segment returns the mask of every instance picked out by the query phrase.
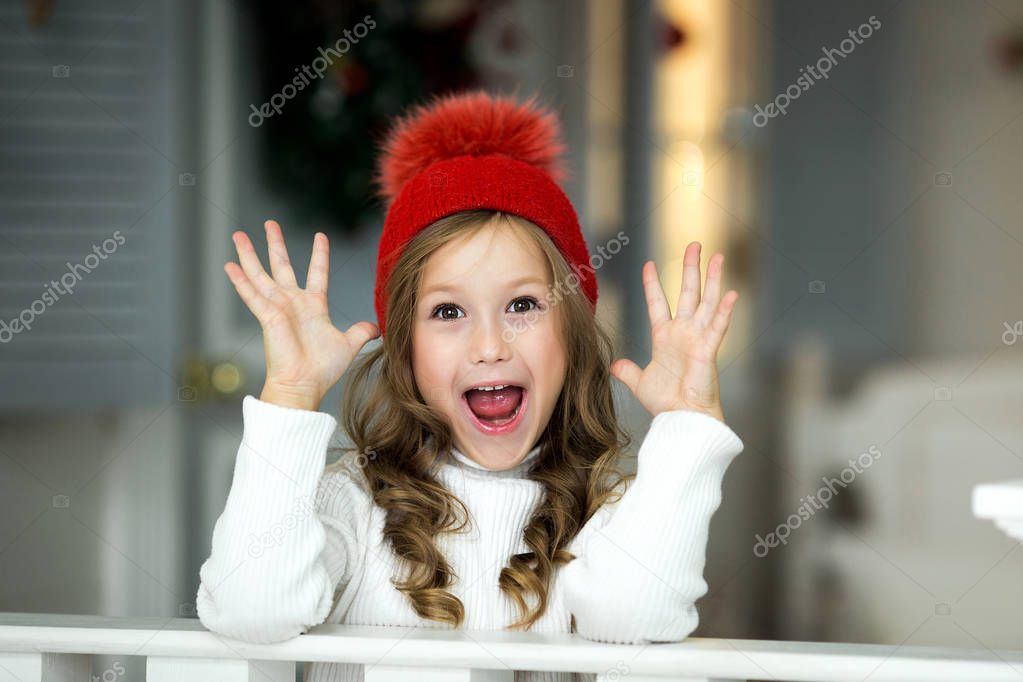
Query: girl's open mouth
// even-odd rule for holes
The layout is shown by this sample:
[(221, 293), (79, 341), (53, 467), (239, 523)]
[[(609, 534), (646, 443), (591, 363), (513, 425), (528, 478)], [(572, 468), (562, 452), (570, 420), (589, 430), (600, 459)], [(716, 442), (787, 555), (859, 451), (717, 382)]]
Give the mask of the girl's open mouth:
[(523, 420), (528, 401), (528, 391), (523, 387), (510, 385), (506, 388), (487, 391), (472, 389), (463, 393), (461, 401), (470, 421), (482, 432), (489, 435), (501, 435), (514, 431)]

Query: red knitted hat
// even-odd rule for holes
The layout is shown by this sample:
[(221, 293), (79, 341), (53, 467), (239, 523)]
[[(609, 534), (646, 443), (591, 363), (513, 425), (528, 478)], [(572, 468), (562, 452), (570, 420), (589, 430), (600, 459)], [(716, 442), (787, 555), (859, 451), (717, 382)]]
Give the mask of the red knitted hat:
[(435, 97), (431, 102), (419, 106), (394, 124), (383, 143), (376, 177), (380, 196), (389, 204), (379, 247), (375, 291), (375, 306), (380, 334), (385, 334), (386, 283), (407, 242), (418, 232), (443, 217), (465, 210), (494, 209), (530, 220), (548, 234), (579, 278), (580, 286), (596, 311), (597, 283), (574, 207), (558, 184), (566, 175), (560, 156), (563, 152), (556, 115), (536, 105), (536, 94), (520, 105), (513, 100), (478, 90)]

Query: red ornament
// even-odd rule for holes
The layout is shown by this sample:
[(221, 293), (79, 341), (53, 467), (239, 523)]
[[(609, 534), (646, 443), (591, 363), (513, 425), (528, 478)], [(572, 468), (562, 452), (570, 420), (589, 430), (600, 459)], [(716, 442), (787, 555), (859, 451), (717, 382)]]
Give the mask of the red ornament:
[(369, 75), (365, 68), (356, 62), (350, 59), (344, 61), (341, 67), (340, 75), (343, 91), (348, 95), (355, 95), (365, 90), (369, 84)]
[(668, 20), (661, 17), (658, 23), (658, 38), (657, 43), (663, 52), (674, 50), (680, 48), (687, 41), (687, 37), (683, 29), (676, 26)]
[(1011, 72), (1019, 72), (1023, 66), (1023, 33), (1015, 33), (998, 38), (993, 41), (993, 50), (995, 61), (1003, 70)]

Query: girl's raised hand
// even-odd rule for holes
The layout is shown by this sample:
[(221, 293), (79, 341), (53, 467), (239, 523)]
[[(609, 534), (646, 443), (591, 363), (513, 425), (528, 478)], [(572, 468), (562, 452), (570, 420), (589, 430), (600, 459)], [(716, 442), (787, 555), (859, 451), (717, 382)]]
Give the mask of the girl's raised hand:
[(365, 343), (379, 335), (379, 328), (368, 320), (356, 323), (343, 333), (331, 323), (327, 302), (329, 263), (329, 245), (326, 235), (319, 233), (315, 235), (305, 290), (299, 287), (290, 263), (280, 226), (275, 220), (264, 222), (272, 277), (266, 273), (252, 244), (245, 232), (237, 231), (232, 234), (241, 265), (229, 261), (223, 268), (240, 296), (262, 326), (266, 364), (266, 378), (261, 399), (291, 407), (315, 410), (331, 387), (338, 381)]
[(685, 409), (704, 413), (723, 421), (716, 364), (716, 354), (727, 330), (738, 294), (733, 290), (720, 297), (724, 256), (719, 253), (712, 256), (708, 264), (707, 282), (701, 299), (700, 242), (691, 242), (686, 249), (683, 262), (683, 281), (675, 316), (673, 320), (653, 262), (648, 260), (643, 267), (643, 280), (651, 325), (652, 357), (650, 364), (644, 369), (627, 359), (617, 359), (611, 366), (612, 375), (622, 381), (652, 415), (671, 410)]

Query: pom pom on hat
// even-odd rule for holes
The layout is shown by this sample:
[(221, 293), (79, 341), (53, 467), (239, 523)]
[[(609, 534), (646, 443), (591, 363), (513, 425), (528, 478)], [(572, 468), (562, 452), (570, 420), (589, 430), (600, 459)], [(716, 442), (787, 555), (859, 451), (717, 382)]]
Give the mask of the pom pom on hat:
[(491, 95), (483, 91), (436, 96), (431, 102), (417, 106), (393, 126), (382, 146), (382, 154), (376, 178), (380, 197), (389, 203), (395, 198), (405, 183), (437, 161), (464, 155), (479, 156), (498, 154), (519, 160), (546, 172), (554, 182), (561, 183), (568, 175), (561, 156), (566, 149), (560, 140), (560, 127), (556, 115), (538, 105), (536, 94), (521, 104), (508, 97)]

